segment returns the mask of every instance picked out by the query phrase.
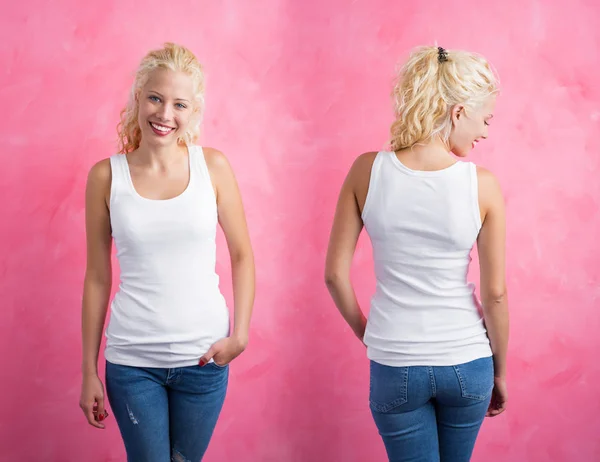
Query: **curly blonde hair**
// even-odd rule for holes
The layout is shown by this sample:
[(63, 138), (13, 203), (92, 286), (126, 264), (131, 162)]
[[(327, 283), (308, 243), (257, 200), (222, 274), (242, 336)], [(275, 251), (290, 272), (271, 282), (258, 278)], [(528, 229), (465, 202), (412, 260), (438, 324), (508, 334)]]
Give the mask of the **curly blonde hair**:
[(447, 143), (452, 128), (451, 111), (453, 106), (459, 104), (469, 108), (473, 108), (484, 102), (487, 97), (498, 92), (499, 79), (488, 61), (478, 54), (460, 50), (446, 50), (432, 46), (416, 47), (399, 71), (392, 94), (395, 104), (395, 120), (392, 124), (390, 146), (393, 152), (430, 141), (436, 135)]
[(134, 82), (132, 86), (127, 104), (120, 114), (120, 121), (117, 127), (119, 150), (122, 154), (136, 150), (139, 146), (141, 141), (141, 131), (138, 121), (139, 103), (137, 98), (142, 88), (146, 83), (151, 72), (157, 69), (167, 69), (177, 72), (183, 72), (192, 77), (196, 110), (188, 128), (182, 137), (177, 138), (179, 143), (192, 144), (196, 141), (199, 135), (199, 130), (204, 104), (205, 79), (202, 66), (192, 52), (185, 47), (172, 43), (165, 43), (161, 49), (152, 50), (143, 58), (136, 72)]

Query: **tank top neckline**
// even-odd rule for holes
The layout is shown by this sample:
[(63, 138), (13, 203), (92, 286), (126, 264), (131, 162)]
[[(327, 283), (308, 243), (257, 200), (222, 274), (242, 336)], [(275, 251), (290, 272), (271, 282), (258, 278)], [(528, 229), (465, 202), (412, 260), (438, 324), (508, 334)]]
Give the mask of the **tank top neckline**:
[(458, 160), (451, 165), (445, 168), (437, 170), (415, 170), (410, 168), (401, 162), (398, 158), (395, 152), (391, 151), (389, 153), (393, 164), (400, 170), (405, 173), (413, 176), (432, 177), (441, 176), (445, 174), (454, 170), (458, 165), (462, 165), (464, 163)]
[(186, 146), (188, 153), (188, 157), (189, 179), (186, 188), (179, 194), (173, 197), (166, 199), (153, 199), (145, 197), (138, 193), (134, 185), (126, 154), (121, 154), (124, 167), (126, 174), (128, 184), (134, 196), (143, 201), (154, 203), (168, 203), (176, 201), (188, 195), (194, 181), (194, 163), (192, 159), (194, 149), (188, 145)]

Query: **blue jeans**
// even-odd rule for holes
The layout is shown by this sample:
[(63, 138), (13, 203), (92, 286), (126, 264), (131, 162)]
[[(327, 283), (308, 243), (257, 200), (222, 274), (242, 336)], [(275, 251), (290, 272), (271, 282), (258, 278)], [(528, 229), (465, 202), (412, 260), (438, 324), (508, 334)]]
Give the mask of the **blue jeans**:
[(153, 462), (188, 461), (197, 462), (201, 460), (207, 448), (225, 399), (228, 380), (229, 366), (221, 367), (211, 362), (202, 367), (196, 366), (169, 369), (130, 367), (106, 362), (106, 377), (107, 397), (121, 433), (126, 449), (128, 462)]
[(417, 366), (413, 367), (390, 367), (371, 361), (370, 368), (370, 408), (378, 430), (383, 440), (390, 462), (469, 462), (476, 438), (490, 402), (494, 382), (493, 359), (489, 357), (454, 366), (440, 367)]

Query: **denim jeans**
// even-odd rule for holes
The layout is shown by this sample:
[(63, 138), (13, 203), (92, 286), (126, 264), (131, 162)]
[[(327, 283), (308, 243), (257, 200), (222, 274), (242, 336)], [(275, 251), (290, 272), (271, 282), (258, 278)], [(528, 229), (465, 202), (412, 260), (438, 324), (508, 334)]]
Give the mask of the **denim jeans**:
[(128, 462), (154, 462), (187, 461), (197, 462), (201, 460), (207, 448), (225, 399), (228, 380), (229, 366), (222, 367), (211, 362), (202, 367), (196, 366), (169, 369), (132, 367), (106, 363), (106, 378), (107, 396), (126, 448)]
[(390, 462), (468, 462), (471, 457), (476, 438), (490, 402), (494, 382), (493, 359), (489, 357), (454, 366), (436, 367), (419, 366), (407, 367), (390, 367), (371, 361), (370, 368), (370, 408), (378, 430), (383, 440)]

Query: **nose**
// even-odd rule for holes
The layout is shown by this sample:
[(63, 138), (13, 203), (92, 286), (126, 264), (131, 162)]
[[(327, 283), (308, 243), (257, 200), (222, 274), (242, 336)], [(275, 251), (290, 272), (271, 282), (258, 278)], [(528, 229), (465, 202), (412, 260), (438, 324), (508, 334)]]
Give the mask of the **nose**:
[(159, 109), (157, 112), (157, 116), (163, 121), (167, 121), (171, 119), (172, 115), (172, 110), (169, 104), (163, 104)]

